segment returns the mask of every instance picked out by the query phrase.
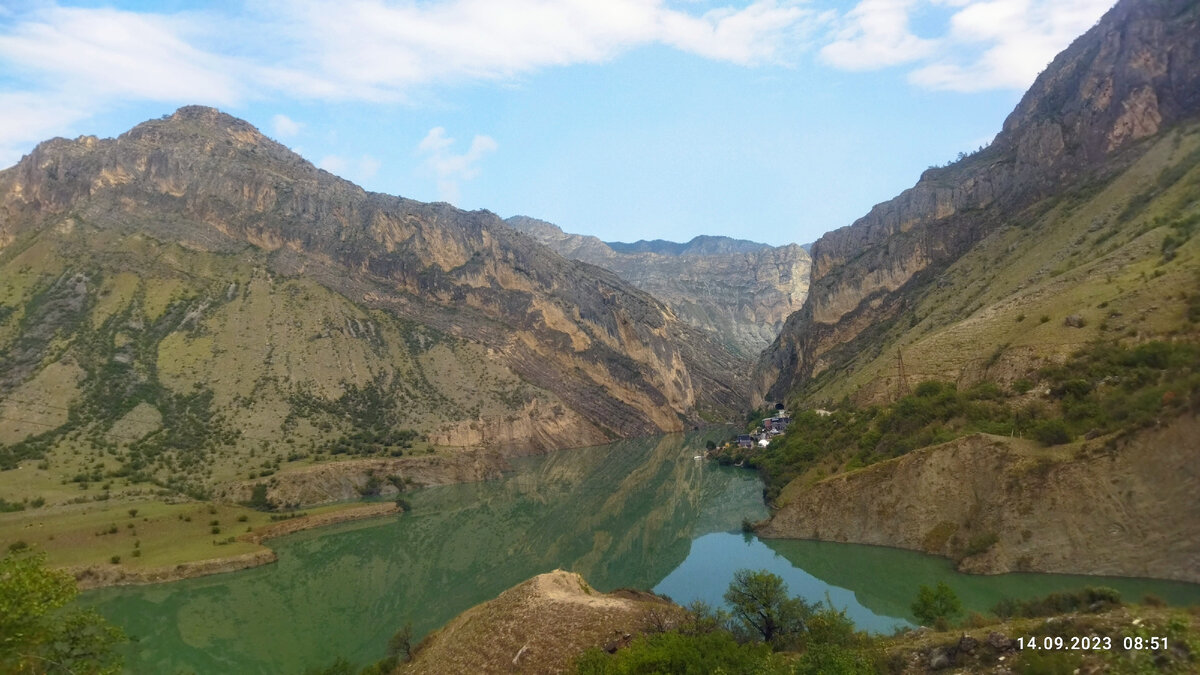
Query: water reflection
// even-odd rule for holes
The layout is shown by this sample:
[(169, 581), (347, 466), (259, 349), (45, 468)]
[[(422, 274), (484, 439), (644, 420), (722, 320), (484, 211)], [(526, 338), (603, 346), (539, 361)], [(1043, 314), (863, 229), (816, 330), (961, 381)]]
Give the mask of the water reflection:
[(760, 483), (754, 473), (693, 461), (706, 436), (673, 435), (518, 460), (513, 474), (494, 482), (433, 488), (411, 493), (412, 514), (307, 532), (271, 542), (280, 555), (277, 565), (160, 586), (92, 591), (84, 599), (140, 640), (126, 659), (133, 673), (293, 673), (344, 656), (361, 665), (382, 657), (388, 637), (409, 620), (418, 638), (467, 609), (536, 574), (560, 567), (580, 572), (601, 591), (622, 587), (653, 588), (683, 603), (699, 598), (717, 606), (737, 568), (767, 569), (783, 577), (794, 594), (843, 609), (863, 629), (885, 633), (912, 620), (908, 608), (920, 584), (950, 583), (968, 610), (986, 611), (1002, 597), (1029, 597), (1096, 584), (1114, 586), (1132, 601), (1152, 592), (1175, 604), (1200, 603), (1200, 586), (1168, 582), (1029, 574), (989, 577), (958, 575), (947, 560), (896, 549), (820, 542), (758, 539), (736, 533), (743, 519), (764, 518)]
[(693, 539), (706, 533), (737, 528), (742, 519), (765, 516), (759, 483), (752, 473), (719, 468), (692, 460), (705, 436), (672, 435), (519, 460), (515, 473), (496, 482), (426, 489), (412, 494), (413, 511), (410, 515), (309, 532), (273, 542), (281, 560), (272, 566), (156, 587), (102, 590), (88, 595), (87, 600), (141, 641), (127, 659), (134, 672), (175, 672), (182, 669), (202, 673), (298, 671), (341, 655), (363, 663), (380, 657), (389, 635), (408, 620), (418, 636), (438, 627), (458, 613), (531, 576), (559, 567), (578, 571), (602, 591), (623, 586), (650, 588), (686, 559)]

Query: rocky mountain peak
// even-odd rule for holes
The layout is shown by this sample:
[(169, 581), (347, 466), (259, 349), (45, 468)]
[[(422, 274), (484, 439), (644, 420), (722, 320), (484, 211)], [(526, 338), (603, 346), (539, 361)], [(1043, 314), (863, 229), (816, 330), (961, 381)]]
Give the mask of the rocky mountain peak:
[(762, 356), (756, 374), (756, 395), (776, 399), (831, 363), (821, 355), (853, 340), (867, 328), (894, 315), (901, 307), (898, 290), (933, 277), (1001, 224), (1008, 215), (1088, 175), (1096, 179), (1113, 175), (1134, 158), (1126, 149), (1200, 113), (1200, 6), (1193, 0), (1122, 0), (1092, 28), (1056, 57), (1030, 88), (990, 146), (951, 165), (926, 171), (914, 187), (877, 206), (853, 224), (823, 235), (813, 246), (813, 284), (804, 308), (791, 317), (777, 340)]

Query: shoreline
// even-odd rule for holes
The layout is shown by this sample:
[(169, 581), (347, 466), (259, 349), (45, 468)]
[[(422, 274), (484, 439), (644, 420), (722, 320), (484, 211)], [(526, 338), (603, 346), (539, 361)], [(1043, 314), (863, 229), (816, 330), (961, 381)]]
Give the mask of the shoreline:
[[(243, 570), (276, 562), (278, 558), (274, 550), (264, 546), (263, 550), (156, 567), (131, 568), (120, 565), (87, 564), (59, 568), (73, 576), (80, 591), (117, 586), (144, 585), (164, 583)], [(262, 546), (265, 541), (294, 533), (341, 523), (380, 517), (405, 512), (397, 504), (389, 502), (360, 505), (336, 511), (291, 518), (270, 524), (256, 531), (240, 535), (237, 540)]]

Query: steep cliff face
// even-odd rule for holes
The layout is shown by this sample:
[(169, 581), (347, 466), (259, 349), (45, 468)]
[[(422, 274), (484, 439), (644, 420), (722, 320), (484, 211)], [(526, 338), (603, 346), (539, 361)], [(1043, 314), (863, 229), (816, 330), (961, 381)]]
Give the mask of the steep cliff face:
[(809, 538), (900, 547), (955, 558), (963, 571), (994, 574), (1015, 571), (1029, 571), (1164, 578), (1200, 583), (1200, 540), (1195, 536), (1200, 517), (1198, 461), (1200, 424), (1195, 417), (1186, 417), (1107, 447), (1099, 442), (1071, 447), (1069, 451), (1037, 449), (1030, 442), (977, 434), (797, 489), (764, 530), (763, 536)]
[(606, 268), (664, 303), (683, 321), (710, 334), (747, 358), (754, 358), (775, 339), (788, 315), (800, 308), (807, 294), (811, 261), (806, 251), (794, 244), (779, 247), (723, 237), (700, 236), (684, 244), (659, 240), (630, 243), (604, 242), (595, 237), (565, 233), (554, 224), (518, 215), (505, 221), (566, 257)]
[[(507, 226), (495, 215), (373, 193), (319, 170), (243, 121), (209, 108), (186, 107), (167, 117), (142, 124), (116, 139), (48, 140), (0, 176), (0, 265), (8, 282), (0, 292), (0, 404), (8, 414), (26, 419), (46, 411), (26, 403), (41, 396), (64, 412), (82, 406), (106, 434), (127, 411), (120, 401), (147, 401), (151, 421), (133, 437), (173, 428), (172, 401), (203, 391), (207, 419), (271, 443), (310, 426), (310, 440), (331, 435), (350, 418), (349, 440), (366, 425), (401, 426), (423, 432), (434, 444), (481, 445), (515, 453), (597, 443), (615, 437), (679, 430), (708, 418), (724, 418), (745, 406), (747, 363), (648, 296), (606, 271), (562, 257)], [(44, 425), (0, 440), (9, 444), (45, 432)]]
[(880, 205), (850, 226), (826, 234), (813, 245), (812, 285), (804, 307), (788, 319), (778, 338), (761, 356), (754, 376), (755, 397), (777, 399), (838, 361), (848, 350), (834, 351), (905, 309), (904, 292), (927, 284), (984, 237), (1019, 217), (1022, 208), (1082, 180), (1104, 180), (1132, 162), (1140, 141), (1200, 113), (1200, 8), (1188, 0), (1123, 0), (1050, 64), (1029, 90), (989, 147), (950, 166), (927, 170), (913, 188)]

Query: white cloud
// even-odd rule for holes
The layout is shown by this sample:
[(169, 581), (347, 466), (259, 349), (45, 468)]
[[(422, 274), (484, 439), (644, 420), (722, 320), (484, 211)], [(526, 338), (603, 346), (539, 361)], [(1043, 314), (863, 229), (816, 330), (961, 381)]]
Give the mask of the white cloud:
[(850, 70), (866, 70), (906, 63), (925, 58), (935, 51), (938, 42), (913, 35), (909, 28), (909, 14), (919, 0), (863, 0), (845, 15), (835, 40), (821, 49), (820, 54), (825, 61), (837, 67)]
[(637, 46), (659, 43), (708, 58), (748, 65), (784, 60), (797, 38), (818, 16), (794, 0), (758, 0), (741, 9), (717, 9), (698, 15), (666, 7), (663, 0), (557, 0), (453, 0), (441, 3), (386, 3), (379, 0), (353, 0), (335, 3), (322, 0), (272, 4), (282, 18), (287, 43), (306, 46), (301, 58), (299, 49), (272, 66), (270, 77), (310, 96), (379, 99), (402, 97), (413, 86), (468, 80), (508, 79), (546, 67), (605, 61)]
[[(30, 138), (66, 132), (70, 125), (108, 107), (136, 102), (197, 103), (234, 107), (256, 98), (382, 101), (409, 100), (418, 90), (473, 81), (510, 80), (545, 68), (607, 61), (639, 46), (662, 44), (706, 58), (748, 65), (784, 61), (801, 48), (820, 15), (803, 6), (809, 0), (754, 0), (741, 7), (702, 11), (689, 6), (669, 7), (666, 0), (451, 0), (436, 3), (413, 0), (243, 0), (244, 4), (222, 3), (205, 12), (174, 13), (60, 6), (53, 0), (39, 0), (25, 4), (0, 3), (0, 70), (10, 84), (7, 95), (23, 99), (14, 110), (0, 111), (0, 121), (26, 119), (31, 108), (45, 108), (46, 114), (19, 128), (0, 129), (0, 159)], [(271, 121), (278, 137), (292, 136), (301, 129), (282, 114)]]
[(276, 114), (271, 121), (274, 132), (279, 138), (286, 138), (295, 136), (303, 129), (304, 124), (293, 120), (287, 116), (282, 114)]
[[(1025, 89), (1056, 54), (1087, 29), (1112, 5), (1113, 0), (862, 0), (841, 18), (840, 27), (819, 53), (827, 63), (846, 70), (867, 70), (915, 62), (923, 63), (908, 75), (909, 82), (928, 89), (971, 91), (998, 89)], [(942, 6), (952, 11), (945, 34), (934, 37), (919, 37), (909, 29), (913, 13)]]
[(981, 46), (983, 52), (965, 59), (942, 58), (911, 73), (910, 82), (927, 88), (960, 91), (977, 91), (1000, 88), (1026, 89), (1052, 59), (1075, 38), (1093, 25), (1112, 4), (1112, 0), (989, 0), (969, 3), (953, 15), (948, 39), (958, 44)]
[(240, 65), (231, 59), (211, 54), (190, 45), (186, 38), (193, 30), (204, 30), (203, 22), (193, 15), (187, 17), (146, 14), (109, 9), (72, 9), (52, 7), (14, 24), (13, 30), (0, 34), (0, 61), (7, 63), (10, 74), (29, 75), (80, 96), (178, 102), (204, 102), (229, 105), (242, 97), (243, 87), (235, 75)]
[(31, 92), (0, 93), (0, 169), (12, 165), (36, 143), (55, 135), (61, 135), (65, 129), (86, 118), (91, 114), (89, 109), (78, 102), (66, 100), (63, 96)]
[(381, 161), (367, 154), (357, 158), (350, 158), (338, 155), (326, 155), (316, 162), (317, 167), (334, 174), (360, 184), (374, 177), (378, 172), (382, 165)]
[(485, 155), (495, 151), (498, 147), (497, 142), (487, 135), (475, 135), (466, 153), (454, 154), (451, 149), (455, 143), (455, 139), (447, 137), (444, 127), (433, 127), (417, 146), (417, 153), (425, 156), (424, 167), (435, 176), (440, 200), (452, 203), (458, 203), (460, 196), (460, 182), (475, 178), (479, 172), (479, 164)]

